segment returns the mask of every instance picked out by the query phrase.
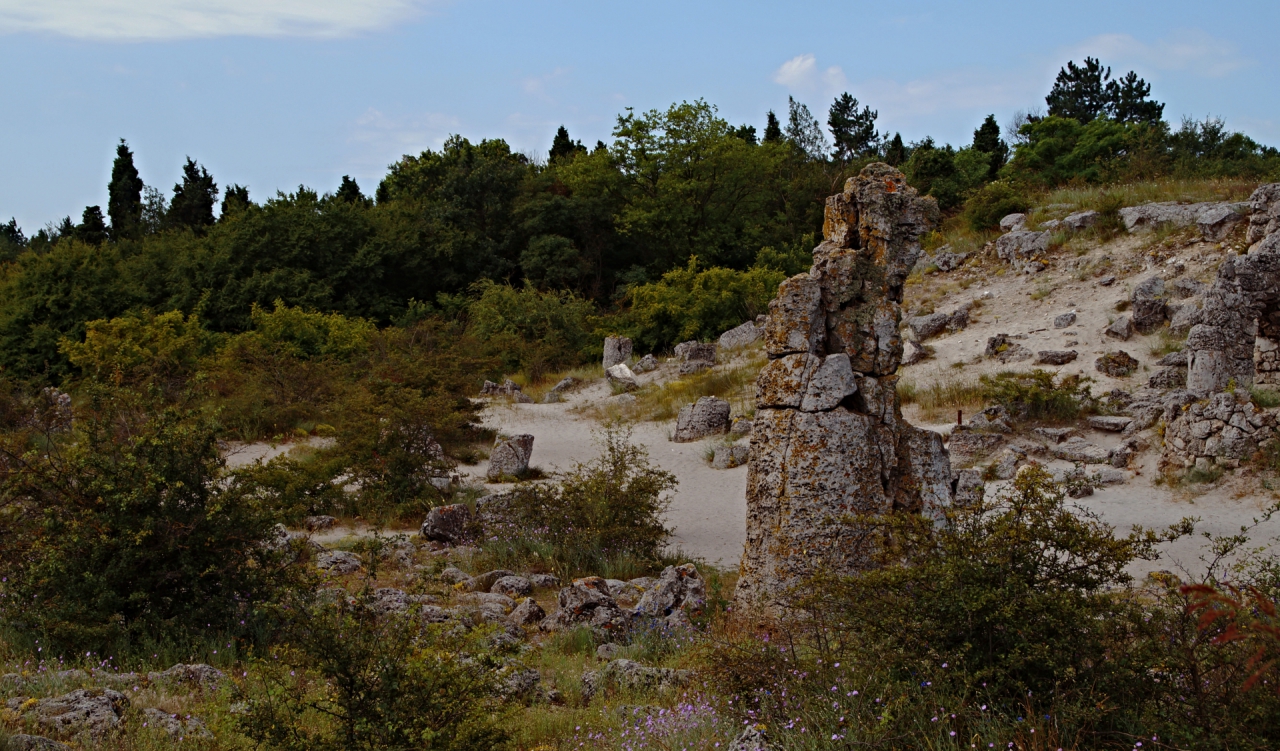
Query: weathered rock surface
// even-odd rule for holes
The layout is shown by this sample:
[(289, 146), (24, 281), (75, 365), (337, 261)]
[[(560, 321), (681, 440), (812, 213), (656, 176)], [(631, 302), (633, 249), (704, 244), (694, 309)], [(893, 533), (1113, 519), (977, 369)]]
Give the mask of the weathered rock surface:
[(420, 529), (421, 536), (429, 540), (450, 544), (454, 544), (462, 541), (467, 538), (473, 518), (469, 507), (464, 504), (451, 504), (432, 508)]
[(1196, 223), (1202, 215), (1207, 217), (1217, 209), (1226, 208), (1243, 212), (1249, 208), (1247, 203), (1212, 202), (1183, 204), (1172, 202), (1157, 202), (1119, 209), (1119, 215), (1127, 230), (1131, 232), (1141, 229), (1153, 229), (1163, 226), (1186, 227)]
[(677, 373), (682, 376), (694, 374), (714, 367), (716, 359), (717, 347), (716, 343), (702, 343), (694, 341), (689, 341), (676, 346), (675, 353), (680, 362)]
[(652, 691), (669, 692), (684, 686), (692, 679), (693, 671), (668, 668), (647, 667), (633, 661), (624, 659), (611, 660), (601, 671), (588, 671), (583, 675), (582, 686), (583, 699), (589, 701), (601, 691), (611, 688), (620, 688), (630, 691)]
[(676, 428), (671, 440), (679, 443), (695, 441), (710, 436), (728, 433), (731, 404), (725, 400), (709, 396), (699, 398), (696, 403), (682, 407), (677, 417)]
[(546, 614), (542, 607), (531, 597), (524, 597), (511, 613), (508, 619), (517, 626), (532, 626), (542, 622), (545, 618)]
[(46, 737), (26, 734), (17, 734), (8, 736), (7, 751), (71, 751), (71, 747)]
[(540, 622), (540, 629), (547, 631), (561, 630), (581, 624), (588, 624), (606, 630), (623, 629), (630, 618), (621, 610), (612, 596), (605, 580), (599, 577), (586, 577), (574, 580), (571, 586), (562, 588), (558, 595), (558, 609)]
[(1187, 340), (1188, 364), (1187, 390), (1202, 396), (1225, 391), (1230, 383), (1246, 389), (1255, 383), (1258, 365), (1255, 361), (1255, 349), (1260, 338), (1274, 342), (1280, 339), (1280, 232), (1267, 236), (1249, 255), (1237, 256), (1229, 253), (1219, 268), (1215, 281), (1204, 295), (1202, 308), (1196, 315), (1196, 322), (1190, 329)]
[(1269, 235), (1280, 233), (1280, 183), (1270, 183), (1258, 187), (1251, 195), (1249, 200), (1250, 214), (1246, 240), (1249, 244), (1253, 244), (1261, 241)]
[[(745, 728), (728, 746), (728, 751), (776, 751), (776, 747), (769, 743), (767, 733), (764, 725), (752, 725)], [(1019, 213), (1011, 216), (1024, 216)]]
[(516, 599), (529, 596), (533, 591), (533, 585), (529, 580), (520, 576), (511, 575), (498, 578), (490, 588), (490, 592), (504, 595)]
[(1247, 392), (1238, 389), (1236, 393), (1215, 393), (1206, 400), (1193, 403), (1167, 425), (1165, 432), (1162, 464), (1172, 467), (1187, 467), (1216, 464), (1233, 467), (1276, 440), (1277, 415), (1275, 410), (1262, 410), (1252, 403)]
[(753, 321), (749, 321), (721, 334), (717, 342), (720, 349), (728, 350), (743, 347), (760, 340), (763, 336), (763, 332)]
[(1057, 366), (1063, 365), (1073, 361), (1078, 357), (1078, 352), (1074, 350), (1046, 350), (1037, 352), (1036, 357), (1036, 363)]
[(1162, 325), (1166, 319), (1166, 304), (1168, 297), (1163, 279), (1158, 276), (1152, 276), (1135, 286), (1131, 298), (1131, 318), (1133, 326), (1139, 333), (1150, 334)]
[(1050, 448), (1051, 454), (1056, 458), (1068, 461), (1089, 464), (1108, 464), (1110, 460), (1110, 452), (1104, 448), (1079, 438), (1073, 438)]
[(1140, 363), (1126, 352), (1117, 350), (1113, 352), (1106, 353), (1095, 361), (1095, 368), (1100, 372), (1109, 376), (1118, 378), (1130, 376)]
[(750, 448), (746, 445), (735, 444), (727, 446), (719, 446), (715, 448), (711, 464), (712, 468), (722, 470), (734, 468), (746, 464), (750, 455)]
[(1007, 215), (1000, 220), (999, 224), (1001, 231), (1006, 233), (1020, 230), (1024, 228), (1027, 218), (1025, 213), (1015, 213)]
[(850, 573), (868, 565), (868, 531), (849, 527), (843, 518), (858, 512), (880, 513), (896, 510), (934, 515), (951, 503), (953, 492), (949, 458), (940, 436), (903, 423), (894, 386), (904, 350), (899, 332), (903, 283), (921, 255), (919, 237), (937, 222), (936, 202), (919, 197), (900, 172), (884, 164), (873, 164), (846, 183), (844, 192), (828, 201), (825, 241), (815, 248), (812, 270), (783, 282), (771, 307), (765, 337), (770, 362), (757, 381), (757, 409), (753, 424), (748, 475), (747, 539), (736, 596), (741, 608), (785, 609), (790, 587), (819, 566)]
[(1210, 242), (1219, 242), (1225, 239), (1245, 218), (1244, 214), (1235, 207), (1228, 205), (1220, 205), (1205, 210), (1196, 217), (1196, 225), (1203, 239)]
[(495, 445), (490, 454), (486, 478), (492, 483), (507, 477), (520, 477), (528, 471), (535, 436), (528, 434), (517, 434), (515, 435), (500, 435), (496, 438)]
[(331, 574), (344, 575), (355, 573), (362, 568), (363, 563), (359, 556), (353, 553), (345, 551), (324, 551), (315, 557), (316, 568)]
[(1122, 341), (1126, 341), (1132, 337), (1133, 333), (1133, 326), (1129, 316), (1120, 316), (1107, 327), (1103, 332), (1105, 336)]
[(640, 388), (634, 373), (625, 363), (620, 363), (605, 370), (606, 377), (610, 384), (626, 391), (632, 391)]
[(967, 253), (957, 253), (949, 251), (949, 246), (945, 246), (937, 251), (933, 258), (933, 264), (940, 272), (949, 272), (957, 270), (962, 266), (969, 256)]
[(632, 339), (625, 337), (609, 336), (604, 339), (602, 365), (605, 370), (619, 364), (625, 363), (631, 358), (633, 347)]
[(500, 579), (516, 576), (514, 572), (507, 570), (493, 570), (470, 577), (456, 584), (458, 590), (465, 592), (489, 592)]
[(1049, 251), (1052, 234), (1050, 232), (1036, 231), (1016, 230), (1003, 235), (996, 240), (995, 247), (997, 255), (1001, 260), (1011, 265), (1020, 265), (1021, 262), (1030, 260)]
[(1187, 380), (1187, 370), (1183, 367), (1170, 367), (1160, 369), (1148, 379), (1148, 387), (1156, 389), (1166, 389), (1185, 388)]
[(683, 564), (679, 566), (667, 566), (655, 583), (645, 591), (636, 606), (636, 612), (645, 616), (667, 618), (678, 610), (683, 611), (686, 616), (700, 614), (706, 603), (706, 584), (693, 564)]
[(1133, 422), (1132, 418), (1123, 416), (1091, 416), (1086, 420), (1090, 426), (1095, 429), (1110, 432), (1122, 432)]
[(952, 466), (959, 468), (968, 466), (992, 454), (1004, 444), (1006, 439), (1002, 434), (977, 431), (965, 426), (956, 426), (950, 435), (947, 446)]
[(1068, 312), (1055, 317), (1053, 324), (1054, 328), (1059, 329), (1068, 328), (1076, 323), (1077, 317), (1075, 312)]
[(161, 729), (172, 738), (213, 738), (212, 734), (200, 719), (166, 712), (156, 708), (147, 708), (142, 712), (148, 726)]
[(988, 338), (984, 352), (985, 357), (994, 358), (1006, 363), (1025, 361), (1034, 358), (1036, 354), (1028, 348), (1018, 342), (1012, 337), (1006, 334), (1000, 334)]
[(27, 708), (25, 698), (10, 699), (5, 705), (12, 711), (21, 710), (23, 717), (58, 735), (75, 735), (86, 733), (94, 737), (101, 737), (121, 725), (125, 709), (131, 704), (125, 695), (112, 689), (78, 689), (62, 696), (40, 699)]
[(652, 354), (647, 354), (638, 360), (632, 367), (633, 372), (637, 374), (651, 372), (657, 369), (659, 365), (657, 358)]
[(1081, 231), (1092, 227), (1096, 225), (1101, 217), (1100, 213), (1094, 210), (1086, 210), (1067, 215), (1062, 221), (1063, 226), (1073, 231)]

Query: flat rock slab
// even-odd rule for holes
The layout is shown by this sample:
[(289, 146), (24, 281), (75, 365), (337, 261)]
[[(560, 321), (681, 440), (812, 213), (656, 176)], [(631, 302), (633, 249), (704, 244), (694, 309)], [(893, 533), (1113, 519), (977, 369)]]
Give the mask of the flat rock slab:
[(1115, 416), (1090, 416), (1087, 421), (1092, 428), (1099, 430), (1110, 432), (1121, 432), (1127, 428), (1133, 421), (1131, 417)]

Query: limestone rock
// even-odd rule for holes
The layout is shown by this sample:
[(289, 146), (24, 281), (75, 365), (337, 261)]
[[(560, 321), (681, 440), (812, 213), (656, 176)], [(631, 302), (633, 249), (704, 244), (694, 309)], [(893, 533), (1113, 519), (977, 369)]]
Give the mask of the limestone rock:
[(1081, 231), (1095, 226), (1101, 217), (1100, 213), (1094, 210), (1086, 210), (1070, 214), (1062, 220), (1062, 225), (1073, 231)]
[(984, 353), (988, 357), (993, 357), (1004, 363), (1018, 362), (1029, 360), (1035, 357), (1035, 353), (1006, 334), (999, 334), (988, 339)]
[(1069, 328), (1071, 326), (1075, 324), (1077, 317), (1074, 312), (1068, 312), (1055, 317), (1053, 324), (1054, 328), (1059, 329)]
[(1051, 239), (1051, 232), (1016, 230), (1003, 235), (996, 240), (995, 247), (997, 255), (1003, 261), (1011, 265), (1030, 260), (1049, 251)]
[(1259, 186), (1251, 195), (1249, 200), (1250, 214), (1246, 241), (1250, 244), (1258, 243), (1268, 236), (1280, 232), (1280, 183), (1272, 183)]
[(1171, 296), (1176, 299), (1185, 299), (1202, 296), (1209, 288), (1208, 284), (1186, 277), (1180, 277), (1172, 282), (1169, 286), (1169, 291)]
[(464, 504), (451, 504), (433, 507), (420, 529), (421, 536), (429, 540), (450, 544), (458, 543), (466, 538), (472, 522), (472, 515), (469, 507)]
[(546, 614), (542, 607), (531, 597), (524, 597), (511, 613), (508, 619), (517, 626), (533, 626), (545, 619)]
[(753, 321), (749, 321), (721, 334), (717, 342), (719, 348), (727, 350), (746, 346), (757, 341), (763, 337), (763, 332), (757, 327)]
[(675, 352), (680, 361), (677, 373), (682, 376), (690, 375), (714, 367), (717, 353), (717, 345), (713, 343), (702, 343), (691, 341), (677, 346)]
[(7, 751), (71, 751), (71, 747), (46, 737), (26, 734), (17, 734), (8, 736)]
[(330, 530), (336, 525), (337, 521), (335, 517), (326, 515), (316, 515), (304, 518), (303, 523), (304, 529), (312, 532)]
[(764, 725), (752, 725), (745, 728), (728, 746), (728, 751), (776, 751), (776, 747), (769, 743), (767, 733)]
[(606, 370), (618, 364), (625, 363), (630, 359), (633, 348), (632, 340), (627, 337), (608, 336), (604, 339), (602, 366)]
[(715, 448), (711, 464), (712, 468), (721, 470), (734, 468), (746, 464), (750, 454), (749, 446), (736, 445), (719, 446)]
[(638, 360), (632, 367), (633, 372), (638, 374), (651, 372), (657, 369), (659, 365), (657, 358), (652, 354), (647, 354)]
[(508, 477), (520, 477), (528, 471), (535, 436), (528, 434), (517, 434), (515, 435), (500, 435), (496, 438), (495, 445), (490, 454), (486, 479), (491, 482), (496, 482)]
[(749, 436), (752, 431), (752, 420), (745, 417), (735, 417), (732, 421), (729, 433), (734, 436)]
[(907, 319), (907, 324), (918, 341), (934, 337), (946, 330), (949, 319), (947, 314), (938, 312), (929, 315), (917, 316)]
[(1112, 432), (1121, 432), (1127, 428), (1132, 422), (1132, 418), (1121, 416), (1091, 416), (1086, 420), (1092, 428), (1103, 431)]
[(146, 708), (143, 712), (143, 716), (148, 726), (161, 729), (172, 738), (213, 738), (212, 734), (201, 720), (188, 716), (168, 713), (156, 708)]
[(626, 391), (632, 391), (640, 388), (635, 375), (625, 363), (620, 363), (609, 368), (605, 371), (607, 379), (611, 385), (621, 388)]
[(636, 606), (637, 613), (653, 617), (667, 617), (677, 610), (683, 610), (688, 614), (700, 614), (706, 604), (706, 586), (695, 566), (689, 563), (678, 566), (669, 566), (665, 568), (655, 584), (645, 592)]
[(532, 574), (527, 577), (534, 588), (539, 589), (556, 588), (560, 586), (560, 581), (556, 576), (549, 574)]
[(1000, 220), (999, 225), (1002, 232), (1010, 232), (1022, 230), (1025, 226), (1027, 217), (1025, 213), (1014, 213), (1005, 216)]
[(1074, 350), (1048, 350), (1044, 351), (1039, 351), (1036, 356), (1036, 363), (1057, 366), (1063, 365), (1073, 361), (1078, 357), (1078, 352)]
[(494, 396), (506, 396), (516, 398), (524, 396), (520, 386), (510, 379), (507, 379), (500, 385), (485, 379), (481, 391), (481, 395)]
[(1104, 335), (1111, 338), (1126, 341), (1133, 336), (1133, 326), (1129, 316), (1120, 316), (1104, 330)]
[(1049, 448), (1051, 453), (1056, 458), (1068, 461), (1089, 464), (1108, 464), (1110, 460), (1110, 454), (1108, 450), (1079, 438), (1073, 438), (1065, 442)]
[(111, 689), (79, 689), (64, 695), (37, 700), (33, 706), (23, 712), (23, 716), (58, 735), (75, 735), (86, 732), (93, 737), (101, 737), (114, 730), (121, 724), (124, 712), (130, 703), (125, 695)]
[(812, 373), (805, 387), (799, 407), (802, 411), (810, 412), (831, 410), (843, 400), (857, 391), (857, 382), (854, 376), (848, 355), (839, 352), (822, 359)]
[(696, 403), (682, 407), (677, 417), (676, 430), (671, 440), (682, 443), (694, 441), (713, 435), (725, 434), (728, 430), (731, 405), (727, 401), (714, 397), (700, 397)]
[(317, 568), (330, 574), (343, 575), (351, 574), (360, 570), (364, 564), (358, 555), (345, 551), (326, 551), (316, 555), (315, 562)]
[(903, 366), (915, 364), (924, 360), (928, 357), (928, 352), (923, 346), (916, 342), (912, 341), (904, 342), (902, 364)]
[(1187, 370), (1183, 367), (1171, 367), (1169, 368), (1163, 368), (1152, 375), (1148, 381), (1148, 387), (1158, 389), (1166, 389), (1185, 388), (1187, 380)]
[(1166, 319), (1166, 307), (1167, 297), (1164, 280), (1156, 275), (1143, 281), (1134, 288), (1131, 299), (1133, 327), (1140, 333), (1147, 334), (1151, 333), (1161, 326)]
[(561, 589), (558, 595), (559, 608), (540, 623), (540, 629), (547, 631), (561, 630), (581, 624), (589, 624), (605, 630), (613, 630), (625, 625), (627, 619), (613, 598), (605, 581), (599, 577), (587, 577), (574, 580), (573, 585)]
[(1126, 377), (1132, 374), (1139, 364), (1137, 360), (1124, 351), (1116, 351), (1107, 353), (1095, 360), (1095, 367), (1099, 372), (1115, 378)]
[(1204, 240), (1210, 242), (1219, 242), (1225, 239), (1237, 225), (1238, 225), (1246, 218), (1231, 206), (1225, 205), (1218, 205), (1207, 209), (1199, 214), (1196, 218), (1196, 226)]
[(1276, 440), (1276, 413), (1260, 409), (1252, 403), (1249, 394), (1240, 389), (1236, 393), (1222, 392), (1213, 394), (1206, 400), (1193, 402), (1167, 424), (1161, 461), (1164, 466), (1188, 468), (1197, 464), (1233, 466), (1250, 457), (1263, 446)]
[(790, 354), (803, 353), (815, 354), (821, 351), (825, 332), (821, 312), (822, 299), (820, 285), (807, 273), (794, 276), (780, 285), (777, 297), (769, 303), (769, 314), (764, 333), (766, 350), (770, 357), (778, 357)]
[(527, 579), (520, 576), (511, 575), (502, 577), (496, 580), (489, 590), (490, 592), (505, 595), (514, 599), (530, 596), (533, 591), (533, 584)]
[(1142, 229), (1153, 229), (1163, 226), (1185, 227), (1196, 223), (1199, 218), (1209, 212), (1223, 207), (1244, 212), (1249, 204), (1224, 202), (1212, 202), (1185, 204), (1173, 202), (1157, 202), (1119, 209), (1119, 215), (1127, 230), (1131, 232)]
[(988, 456), (1005, 444), (1005, 437), (998, 433), (989, 433), (972, 430), (965, 426), (957, 426), (951, 433), (947, 447), (950, 454), (952, 466), (959, 467), (970, 465)]
[(950, 272), (959, 269), (969, 257), (969, 253), (960, 253), (950, 252), (944, 249), (940, 249), (934, 256), (933, 261), (934, 266), (941, 272)]
[(670, 692), (687, 685), (692, 677), (692, 671), (667, 668), (648, 667), (627, 659), (613, 659), (600, 672), (589, 671), (583, 675), (582, 693), (584, 700), (589, 701), (600, 692), (609, 688), (619, 688), (634, 692), (645, 692), (649, 691)]
[(460, 591), (473, 593), (477, 592), (486, 593), (502, 578), (515, 576), (514, 572), (502, 569), (489, 571), (466, 579), (458, 583), (455, 587)]
[(1185, 349), (1165, 355), (1154, 364), (1163, 367), (1187, 367), (1188, 361), (1188, 354)]

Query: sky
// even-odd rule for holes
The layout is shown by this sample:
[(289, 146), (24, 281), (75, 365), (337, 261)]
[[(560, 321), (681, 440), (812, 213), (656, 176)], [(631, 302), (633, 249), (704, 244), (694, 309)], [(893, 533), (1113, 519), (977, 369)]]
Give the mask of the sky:
[(13, 216), (28, 234), (92, 204), (103, 205), (116, 143), (126, 138), (145, 182), (170, 193), (187, 155), (206, 166), (220, 185), (245, 184), (258, 202), (303, 184), (327, 193), (349, 174), (370, 194), (390, 163), (405, 155), (438, 148), (448, 135), (505, 139), (517, 151), (544, 156), (559, 124), (587, 145), (609, 139), (618, 115), (630, 107), (642, 111), (702, 97), (731, 122), (763, 127), (768, 109), (785, 115), (788, 95), (808, 105), (822, 121), (833, 97), (846, 90), (878, 112), (881, 131), (963, 145), (987, 113), (1006, 124), (1016, 111), (1041, 109), (1057, 70), (1068, 61), (1096, 55), (1118, 75), (1132, 69), (1151, 83), (1153, 97), (1166, 103), (1166, 119), (1216, 116), (1261, 142), (1280, 146), (1280, 46), (1274, 45), (1280, 2), (1245, 0), (1217, 13), (1204, 0), (1031, 2), (801, 2), (618, 2), (449, 0), (0, 0), (0, 223)]

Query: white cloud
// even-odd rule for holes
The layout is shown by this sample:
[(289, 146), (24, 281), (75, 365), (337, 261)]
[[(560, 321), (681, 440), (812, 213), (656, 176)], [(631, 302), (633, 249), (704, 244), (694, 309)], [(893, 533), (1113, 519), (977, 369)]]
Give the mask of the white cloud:
[(1128, 34), (1104, 34), (1087, 39), (1067, 52), (1068, 57), (1078, 60), (1087, 55), (1098, 57), (1103, 63), (1112, 67), (1114, 75), (1124, 75), (1118, 68), (1136, 68), (1141, 76), (1145, 69), (1150, 72), (1185, 71), (1211, 78), (1220, 78), (1250, 63), (1242, 57), (1234, 44), (1194, 30), (1180, 32), (1148, 44)]
[(406, 115), (388, 115), (371, 107), (357, 119), (348, 141), (362, 145), (350, 163), (362, 174), (382, 174), (387, 165), (407, 154), (415, 155), (427, 149), (438, 149), (450, 134), (459, 133), (464, 125), (457, 117), (440, 113), (421, 113)]
[(53, 34), (97, 41), (148, 41), (227, 36), (253, 36), (264, 37), (297, 36), (321, 38), (341, 37), (382, 28), (426, 11), (437, 0), (0, 0), (0, 33), (31, 32)]
[(526, 93), (548, 102), (553, 101), (548, 93), (548, 89), (557, 82), (564, 79), (570, 72), (571, 68), (559, 67), (550, 73), (544, 75), (525, 78), (522, 82), (522, 88)]
[(773, 81), (787, 88), (794, 93), (815, 93), (828, 94), (835, 93), (847, 86), (847, 79), (842, 69), (838, 66), (832, 66), (820, 71), (814, 55), (806, 53), (795, 57), (783, 63), (773, 75)]

